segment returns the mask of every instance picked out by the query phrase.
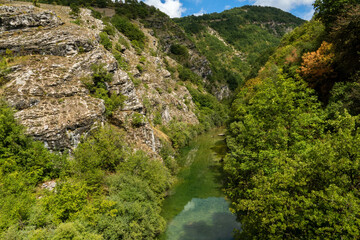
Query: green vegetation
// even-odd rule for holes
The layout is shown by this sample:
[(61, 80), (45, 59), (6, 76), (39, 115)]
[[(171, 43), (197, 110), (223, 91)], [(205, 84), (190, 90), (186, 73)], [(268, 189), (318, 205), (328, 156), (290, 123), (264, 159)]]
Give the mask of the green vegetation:
[(108, 36), (109, 35), (105, 32), (102, 32), (99, 34), (100, 38), (100, 44), (102, 44), (107, 50), (111, 50), (112, 48), (112, 43)]
[(127, 18), (117, 15), (115, 15), (111, 20), (112, 25), (115, 27), (127, 37), (135, 46), (140, 48), (143, 49), (144, 47), (145, 42), (146, 38), (144, 34), (137, 26), (130, 22)]
[(11, 51), (7, 49), (6, 51), (6, 55), (4, 56), (0, 56), (0, 87), (6, 83), (7, 81), (6, 76), (9, 72), (10, 74), (10, 70), (8, 66), (9, 62), (11, 62), (13, 60), (12, 53)]
[(79, 6), (75, 3), (71, 3), (70, 6), (71, 11), (70, 12), (69, 14), (77, 17), (77, 15), (78, 17), (80, 13), (80, 9)]
[(139, 127), (143, 125), (144, 125), (145, 121), (145, 120), (142, 114), (138, 113), (134, 113), (132, 117), (132, 125), (135, 127)]
[[(212, 72), (211, 78), (212, 84), (215, 83), (227, 84), (231, 90), (234, 90), (248, 79), (254, 77), (273, 52), (275, 47), (279, 44), (281, 38), (286, 32), (288, 28), (294, 28), (305, 22), (304, 21), (290, 14), (275, 8), (267, 7), (244, 6), (240, 8), (236, 8), (220, 13), (206, 14), (198, 17), (192, 16), (175, 19), (193, 39), (201, 53), (206, 56), (210, 63)], [(217, 33), (209, 33), (208, 28), (214, 29)]]
[[(313, 20), (285, 35), (279, 47), (269, 59), (257, 77), (248, 81), (239, 91), (232, 106), (227, 142), (230, 152), (225, 159), (224, 169), (228, 177), (226, 192), (232, 203), (232, 209), (237, 215), (242, 224), (242, 231), (238, 233), (238, 239), (356, 239), (360, 237), (359, 218), (360, 214), (359, 173), (360, 152), (357, 144), (360, 138), (359, 131), (359, 64), (351, 64), (344, 59), (349, 58), (353, 62), (359, 62), (358, 46), (353, 37), (359, 30), (359, 5), (352, 5), (346, 13), (338, 7), (351, 1), (316, 1), (315, 5), (318, 16), (321, 22)], [(347, 43), (352, 52), (340, 47)], [(336, 18), (333, 14), (337, 8), (339, 14)], [(332, 29), (327, 28), (331, 22)]]
[(85, 0), (39, 0), (39, 2), (44, 3), (51, 4), (55, 4), (69, 6), (72, 4), (75, 6), (79, 7), (80, 6), (85, 7), (89, 7), (93, 6), (94, 7), (98, 7), (103, 8), (108, 7), (113, 5), (113, 2), (110, 0), (89, 0), (91, 1)]
[(112, 82), (112, 75), (105, 69), (103, 64), (98, 65), (93, 65), (92, 68), (93, 73), (91, 77), (82, 78), (82, 82), (88, 89), (93, 97), (99, 98), (104, 100), (105, 105), (106, 109), (106, 115), (111, 117), (113, 111), (120, 107), (122, 107), (124, 102), (126, 98), (121, 94), (115, 94), (109, 92), (106, 84)]
[(189, 55), (188, 49), (184, 46), (179, 44), (172, 44), (170, 48), (170, 53), (176, 56), (173, 57), (179, 61), (186, 61), (188, 59)]
[[(1, 158), (0, 171), (0, 179), (3, 184), (0, 185), (0, 239), (7, 239), (85, 239), (155, 239), (165, 228), (165, 221), (160, 215), (160, 208), (164, 193), (169, 188), (172, 178), (168, 170), (163, 166), (161, 162), (152, 160), (142, 152), (132, 152), (124, 142), (122, 133), (117, 129), (108, 125), (93, 131), (88, 137), (81, 142), (73, 154), (73, 158), (68, 158), (66, 154), (61, 155), (51, 153), (39, 142), (35, 142), (24, 135), (24, 129), (15, 122), (12, 110), (2, 102), (0, 108), (0, 154)], [(38, 185), (42, 182), (55, 179), (56, 185), (54, 190), (41, 189)]]
[(33, 191), (39, 182), (59, 177), (66, 163), (66, 156), (54, 154), (46, 150), (42, 143), (34, 141), (25, 135), (23, 127), (18, 124), (14, 118), (12, 110), (1, 100), (0, 105), (0, 178), (1, 183), (0, 188), (0, 232), (2, 233), (12, 226), (21, 226), (31, 218), (31, 207), (36, 201), (36, 196)]

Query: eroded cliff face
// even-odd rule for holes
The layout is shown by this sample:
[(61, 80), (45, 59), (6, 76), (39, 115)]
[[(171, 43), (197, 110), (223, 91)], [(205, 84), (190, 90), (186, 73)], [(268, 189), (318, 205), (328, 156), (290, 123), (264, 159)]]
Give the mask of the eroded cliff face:
[[(0, 55), (10, 51), (15, 56), (10, 68), (11, 72), (6, 76), (7, 82), (1, 89), (2, 94), (9, 104), (17, 110), (16, 117), (27, 128), (27, 132), (36, 139), (42, 141), (50, 148), (56, 150), (72, 149), (77, 146), (81, 137), (98, 126), (107, 122), (125, 129), (128, 140), (136, 147), (155, 155), (159, 152), (164, 134), (153, 126), (152, 122), (156, 115), (160, 115), (163, 123), (167, 123), (174, 119), (192, 124), (199, 123), (194, 112), (195, 106), (186, 87), (180, 85), (165, 67), (165, 63), (176, 66), (176, 62), (160, 52), (159, 40), (150, 34), (150, 30), (142, 28), (148, 39), (144, 52), (140, 56), (130, 45), (121, 47), (122, 57), (127, 63), (127, 69), (121, 68), (111, 52), (105, 49), (99, 42), (99, 34), (104, 27), (103, 22), (92, 17), (90, 10), (81, 9), (81, 25), (76, 25), (69, 14), (70, 10), (68, 7), (41, 4), (40, 8), (24, 3), (6, 3), (0, 7)], [(91, 96), (89, 91), (82, 82), (82, 78), (91, 76), (93, 64), (103, 64), (107, 71), (113, 74), (113, 80), (107, 86), (109, 93), (126, 97), (123, 107), (116, 109), (111, 117), (105, 116), (105, 105), (103, 100)], [(142, 122), (136, 126), (132, 123), (134, 116), (139, 114), (143, 118)], [(128, 41), (125, 36), (117, 32), (110, 40), (117, 41), (120, 37)]]

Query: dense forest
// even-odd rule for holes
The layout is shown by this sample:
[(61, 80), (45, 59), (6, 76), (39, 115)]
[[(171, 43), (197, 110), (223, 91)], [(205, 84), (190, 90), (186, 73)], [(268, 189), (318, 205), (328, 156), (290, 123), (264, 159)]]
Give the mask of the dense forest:
[(238, 233), (239, 239), (356, 239), (360, 237), (360, 197), (359, 193), (360, 179), (360, 154), (358, 145), (360, 138), (359, 126), (360, 54), (359, 36), (360, 26), (360, 8), (359, 1), (345, 1), (317, 0), (314, 5), (315, 9), (315, 18), (294, 30), (283, 38), (279, 46), (261, 70), (256, 78), (251, 79), (239, 89), (231, 111), (232, 118), (228, 128), (229, 134), (227, 141), (230, 152), (226, 158), (224, 168), (228, 175), (227, 194), (233, 203), (232, 207), (242, 224), (242, 232)]

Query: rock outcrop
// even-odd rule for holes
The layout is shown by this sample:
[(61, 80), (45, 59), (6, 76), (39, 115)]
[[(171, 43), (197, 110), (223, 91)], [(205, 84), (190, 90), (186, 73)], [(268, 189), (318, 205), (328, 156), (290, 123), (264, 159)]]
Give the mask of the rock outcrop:
[[(27, 128), (27, 132), (36, 139), (44, 142), (50, 149), (59, 150), (72, 149), (77, 146), (82, 136), (105, 122), (109, 122), (125, 130), (127, 139), (135, 148), (142, 149), (155, 156), (160, 151), (164, 134), (159, 130), (155, 128), (153, 123), (155, 116), (161, 116), (161, 121), (166, 124), (173, 120), (182, 121), (192, 124), (199, 123), (194, 112), (195, 106), (186, 87), (178, 84), (166, 67), (164, 62), (176, 66), (176, 62), (170, 58), (144, 51), (141, 56), (130, 46), (121, 46), (122, 57), (128, 65), (127, 69), (121, 68), (111, 52), (105, 49), (99, 42), (99, 34), (104, 27), (102, 21), (92, 18), (90, 10), (82, 9), (80, 17), (81, 25), (76, 24), (69, 15), (70, 9), (67, 7), (41, 4), (41, 8), (33, 7), (28, 4), (16, 2), (9, 5), (0, 6), (0, 54), (12, 52), (14, 60), (11, 64), (11, 72), (6, 76), (8, 81), (1, 89), (2, 94), (11, 106), (17, 109), (15, 116)], [(126, 97), (123, 107), (114, 111), (111, 117), (105, 115), (105, 105), (103, 100), (93, 97), (83, 83), (83, 79), (92, 76), (92, 68), (93, 64), (102, 64), (108, 72), (112, 73), (113, 81), (107, 84), (109, 94), (122, 95)], [(161, 47), (158, 39), (151, 35), (147, 29), (143, 28), (144, 33), (148, 36), (148, 49), (159, 52)], [(135, 126), (132, 122), (134, 116), (141, 114), (143, 122)], [(117, 32), (111, 40), (116, 43), (120, 37), (129, 42), (121, 33)]]

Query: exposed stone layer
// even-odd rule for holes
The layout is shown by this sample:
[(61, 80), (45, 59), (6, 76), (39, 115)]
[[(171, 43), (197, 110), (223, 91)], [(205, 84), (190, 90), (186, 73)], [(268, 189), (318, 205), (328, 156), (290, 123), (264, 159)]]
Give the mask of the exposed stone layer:
[[(72, 149), (79, 143), (81, 136), (107, 121), (125, 130), (127, 139), (135, 148), (142, 149), (156, 157), (162, 146), (161, 139), (165, 137), (152, 123), (156, 114), (161, 116), (162, 123), (166, 124), (173, 120), (182, 121), (192, 124), (199, 123), (194, 112), (195, 106), (186, 87), (178, 84), (164, 64), (165, 58), (161, 55), (154, 55), (145, 50), (141, 56), (131, 47), (120, 46), (122, 57), (129, 67), (122, 69), (112, 54), (99, 43), (99, 34), (104, 27), (101, 21), (91, 17), (90, 10), (82, 9), (80, 16), (82, 22), (80, 26), (74, 23), (69, 14), (70, 8), (61, 6), (43, 5), (39, 8), (17, 2), (10, 6), (0, 6), (0, 55), (8, 49), (16, 56), (11, 65), (11, 73), (7, 75), (8, 83), (2, 87), (2, 94), (11, 106), (17, 109), (15, 116), (21, 123), (27, 127), (27, 132), (36, 139), (44, 142), (49, 148), (57, 150)], [(113, 76), (113, 82), (106, 84), (110, 94), (123, 94), (126, 98), (123, 107), (116, 110), (111, 118), (105, 117), (105, 105), (103, 100), (92, 97), (82, 82), (82, 78), (89, 78), (92, 73), (91, 67), (95, 64), (102, 64)], [(160, 46), (158, 39), (152, 36), (147, 29), (142, 29), (148, 38), (147, 49), (152, 49), (159, 52)], [(132, 119), (135, 114), (142, 114), (144, 121), (140, 126), (133, 126)], [(112, 39), (115, 44), (120, 37), (128, 40), (118, 32)], [(176, 66), (175, 61), (167, 57), (166, 63)]]

